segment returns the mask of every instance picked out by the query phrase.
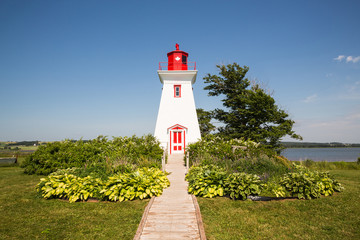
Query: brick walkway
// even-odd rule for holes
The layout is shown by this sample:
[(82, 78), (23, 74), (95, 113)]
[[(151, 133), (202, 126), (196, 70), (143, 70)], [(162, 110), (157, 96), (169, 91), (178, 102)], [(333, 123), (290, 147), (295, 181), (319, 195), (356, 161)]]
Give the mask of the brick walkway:
[(199, 220), (199, 216), (197, 217), (195, 209), (196, 209), (197, 203), (194, 204), (192, 196), (187, 193), (187, 183), (184, 178), (185, 178), (186, 169), (183, 162), (184, 154), (173, 155), (169, 155), (168, 162), (166, 166), (166, 171), (171, 173), (168, 177), (170, 181), (170, 187), (164, 190), (163, 194), (153, 200), (147, 215), (145, 220), (143, 230), (139, 229), (141, 233), (133, 239), (149, 240), (147, 239), (160, 239), (162, 240), (169, 239), (173, 240), (178, 239), (200, 239), (200, 232), (198, 224)]

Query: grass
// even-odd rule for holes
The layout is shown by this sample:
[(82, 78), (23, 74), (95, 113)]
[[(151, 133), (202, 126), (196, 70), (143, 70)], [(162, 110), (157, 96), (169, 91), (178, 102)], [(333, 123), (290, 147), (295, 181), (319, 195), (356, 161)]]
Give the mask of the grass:
[(331, 170), (332, 175), (343, 184), (345, 190), (330, 197), (325, 197), (313, 200), (299, 200), (295, 199), (278, 201), (261, 202), (245, 201), (234, 201), (227, 198), (217, 198), (211, 199), (197, 198), (200, 206), (206, 233), (208, 239), (219, 239), (223, 240), (230, 239), (360, 239), (360, 203), (359, 199), (360, 193), (360, 171), (354, 170)]
[(23, 174), (23, 169), (16, 167), (1, 167), (0, 172), (0, 239), (133, 239), (142, 216), (143, 211), (149, 200), (116, 203), (106, 202), (84, 202), (71, 203), (57, 199), (49, 200), (44, 199), (36, 193), (35, 187), (41, 176)]
[[(345, 190), (332, 196), (308, 201), (302, 200), (292, 200), (261, 202), (245, 201), (234, 201), (227, 198), (216, 198), (212, 199), (198, 198), (205, 227), (206, 234), (208, 239), (323, 239), (360, 239), (360, 200), (360, 170), (343, 170), (342, 166), (337, 166), (337, 170), (331, 170), (332, 175), (343, 184)], [(23, 169), (16, 167), (0, 167), (0, 239), (132, 239), (135, 233), (148, 200), (117, 203), (104, 202), (70, 203), (60, 200), (46, 200), (40, 197), (35, 191), (35, 187), (41, 176), (23, 174)]]
[(315, 161), (308, 159), (304, 161), (293, 161), (304, 166), (310, 169), (315, 170), (322, 170), (320, 171), (329, 170), (360, 170), (360, 161), (356, 162), (342, 162), (344, 161), (339, 162)]
[(38, 148), (38, 146), (19, 146), (17, 147), (21, 149), (19, 150), (28, 151), (36, 151)]

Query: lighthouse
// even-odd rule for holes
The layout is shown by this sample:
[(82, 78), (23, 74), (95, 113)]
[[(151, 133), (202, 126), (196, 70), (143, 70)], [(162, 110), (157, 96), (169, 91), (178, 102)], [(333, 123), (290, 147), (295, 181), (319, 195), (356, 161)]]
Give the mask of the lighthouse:
[(168, 60), (167, 62), (160, 62), (159, 65), (158, 75), (163, 87), (154, 135), (160, 142), (162, 147), (167, 149), (169, 154), (184, 153), (186, 146), (191, 143), (198, 141), (201, 137), (193, 93), (193, 89), (192, 85), (195, 83), (197, 74), (196, 66), (196, 62), (188, 62), (188, 53), (179, 50), (179, 45), (175, 44), (176, 50), (167, 54)]

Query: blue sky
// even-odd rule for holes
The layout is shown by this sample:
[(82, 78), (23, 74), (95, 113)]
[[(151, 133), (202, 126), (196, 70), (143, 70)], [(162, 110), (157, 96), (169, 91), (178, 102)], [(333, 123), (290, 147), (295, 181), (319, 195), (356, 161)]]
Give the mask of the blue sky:
[(79, 1), (0, 0), (0, 141), (38, 140), (47, 141), (66, 139), (94, 138), (100, 135), (112, 136), (141, 135), (154, 132), (162, 87), (157, 75), (158, 61), (167, 61), (166, 53), (175, 49), (175, 43), (180, 43), (180, 49), (189, 53), (189, 61), (197, 61), (198, 77), (194, 89), (196, 106), (209, 110), (221, 106), (220, 98), (207, 97), (202, 78), (208, 73), (217, 74), (216, 65), (236, 62), (251, 67), (247, 77), (261, 81), (264, 87), (272, 91), (278, 105), (287, 111), (296, 123), (294, 128), (306, 141), (319, 142), (341, 141), (351, 143), (360, 142), (360, 1), (183, 1)]

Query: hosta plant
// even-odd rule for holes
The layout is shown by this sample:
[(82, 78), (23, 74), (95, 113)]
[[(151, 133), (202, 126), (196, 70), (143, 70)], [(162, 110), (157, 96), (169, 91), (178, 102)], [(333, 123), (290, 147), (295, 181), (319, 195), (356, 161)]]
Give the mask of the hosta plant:
[(264, 185), (258, 176), (252, 174), (240, 173), (231, 173), (225, 180), (225, 190), (227, 194), (228, 195), (229, 195), (231, 199), (238, 199), (243, 200), (247, 199), (247, 196), (252, 195), (259, 195)]
[(53, 174), (41, 179), (39, 184), (36, 186), (37, 190), (43, 197), (47, 199), (52, 198), (62, 198), (69, 199), (69, 202), (75, 202), (79, 200), (85, 201), (90, 197), (100, 198), (100, 191), (102, 187), (103, 183), (100, 179), (89, 176), (84, 178), (78, 177), (72, 174)]
[(288, 173), (280, 180), (280, 184), (293, 196), (295, 196), (300, 199), (308, 199), (319, 198), (321, 195), (328, 196), (332, 195), (335, 191), (340, 191), (343, 189), (340, 183), (330, 177), (329, 173), (323, 172), (311, 171), (302, 166), (294, 166), (297, 170), (296, 172)]
[(100, 193), (104, 195), (107, 200), (114, 201), (120, 201), (120, 202), (129, 200), (150, 198), (153, 196), (158, 196), (162, 194), (164, 188), (168, 187), (170, 183), (165, 173), (158, 169), (154, 168), (142, 168), (130, 173), (118, 174), (111, 176)]
[(222, 168), (212, 165), (204, 165), (206, 166), (192, 167), (189, 172), (186, 176), (186, 180), (189, 182), (188, 191), (191, 194), (202, 197), (210, 198), (218, 196), (224, 196), (224, 181), (226, 177), (226, 172)]
[[(287, 196), (287, 192), (284, 186), (280, 185), (278, 181), (269, 181), (263, 186), (266, 188), (265, 191), (267, 190), (269, 194), (272, 194), (279, 198), (280, 197), (285, 197)], [(276, 180), (278, 180), (277, 178)]]
[(142, 168), (130, 173), (117, 174), (108, 178), (107, 180), (103, 180), (91, 176), (81, 177), (75, 175), (78, 169), (74, 168), (73, 169), (59, 170), (51, 174), (47, 178), (42, 178), (36, 188), (39, 193), (46, 199), (54, 198), (67, 199), (71, 202), (81, 201), (85, 201), (89, 198), (106, 199), (112, 201), (125, 201), (129, 200), (149, 198), (153, 196), (158, 196), (162, 194), (164, 188), (168, 187), (170, 183), (165, 173), (156, 168)]

